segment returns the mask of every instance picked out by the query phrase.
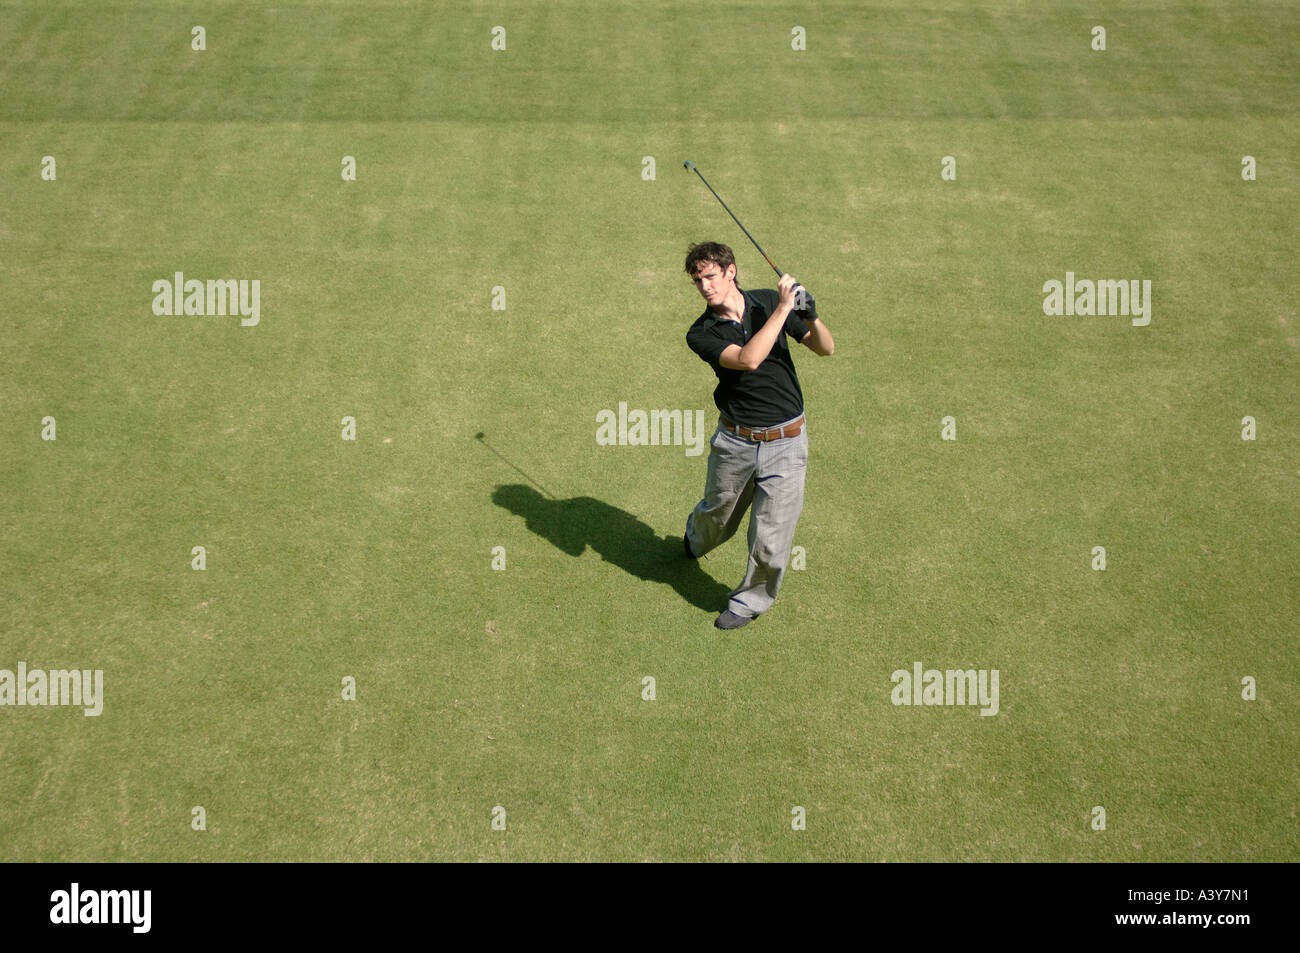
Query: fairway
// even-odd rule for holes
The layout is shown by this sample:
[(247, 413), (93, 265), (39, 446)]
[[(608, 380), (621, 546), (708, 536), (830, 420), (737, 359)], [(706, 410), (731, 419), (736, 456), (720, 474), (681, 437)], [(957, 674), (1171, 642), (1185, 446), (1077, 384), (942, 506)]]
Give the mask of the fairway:
[[(1010, 861), (1300, 861), (1300, 399), (1300, 239), (1300, 7), (1286, 2), (926, 0), (860, 3), (500, 2), (0, 3), (0, 861)], [(746, 569), (745, 530), (697, 563), (682, 556), (682, 531), (705, 486), (715, 377), (684, 341), (704, 305), (682, 266), (688, 247), (710, 239), (733, 247), (743, 288), (775, 288), (775, 274), (684, 161), (691, 159), (770, 256), (812, 290), (837, 346), (829, 358), (794, 346), (811, 449), (794, 563), (771, 610), (735, 632), (712, 626)], [(655, 446), (597, 439), (601, 415), (681, 411)], [(19, 678), (23, 671), (103, 673), (96, 704), (55, 704), (57, 677)], [(953, 705), (951, 671), (997, 691)]]

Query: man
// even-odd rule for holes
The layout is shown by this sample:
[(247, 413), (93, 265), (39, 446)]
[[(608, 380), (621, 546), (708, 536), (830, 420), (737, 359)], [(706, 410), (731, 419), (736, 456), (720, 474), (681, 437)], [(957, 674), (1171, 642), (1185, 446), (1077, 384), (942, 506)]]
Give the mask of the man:
[(683, 543), (687, 557), (699, 558), (732, 537), (752, 503), (748, 532), (749, 560), (743, 582), (730, 593), (727, 607), (714, 622), (721, 629), (740, 628), (772, 606), (781, 585), (802, 507), (808, 448), (803, 399), (786, 335), (825, 357), (834, 351), (833, 338), (792, 276), (782, 275), (777, 291), (739, 289), (733, 251), (724, 245), (706, 241), (690, 248), (684, 265), (708, 307), (687, 333), (687, 344), (718, 376), (713, 398), (721, 416), (710, 446), (705, 494), (688, 518)]

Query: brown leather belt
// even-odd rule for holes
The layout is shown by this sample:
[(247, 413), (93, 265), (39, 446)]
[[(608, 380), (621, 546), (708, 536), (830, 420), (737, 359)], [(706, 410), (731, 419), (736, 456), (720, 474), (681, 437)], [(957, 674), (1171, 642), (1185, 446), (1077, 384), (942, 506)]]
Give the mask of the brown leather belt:
[(757, 441), (764, 441), (797, 436), (802, 430), (806, 418), (802, 415), (797, 420), (790, 424), (780, 427), (756, 431), (740, 426), (731, 421), (724, 416), (721, 417), (722, 424), (726, 429), (743, 437)]

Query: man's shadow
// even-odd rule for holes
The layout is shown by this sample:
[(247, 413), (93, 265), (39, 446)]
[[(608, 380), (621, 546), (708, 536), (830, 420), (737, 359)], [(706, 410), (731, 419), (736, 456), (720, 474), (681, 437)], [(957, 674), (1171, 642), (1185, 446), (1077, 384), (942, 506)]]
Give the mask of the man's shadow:
[(524, 518), (528, 529), (545, 538), (568, 555), (578, 557), (590, 546), (606, 561), (643, 580), (671, 585), (689, 604), (710, 611), (720, 611), (726, 607), (730, 590), (707, 574), (696, 561), (685, 556), (681, 537), (659, 537), (650, 526), (623, 510), (591, 497), (580, 497), (563, 500), (548, 499), (530, 486), (514, 484), (498, 486), (491, 496), (496, 504)]

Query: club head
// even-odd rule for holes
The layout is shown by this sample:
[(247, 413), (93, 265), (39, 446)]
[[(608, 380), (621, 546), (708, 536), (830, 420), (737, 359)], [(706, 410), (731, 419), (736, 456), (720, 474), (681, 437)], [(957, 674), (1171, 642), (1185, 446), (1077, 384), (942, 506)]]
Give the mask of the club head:
[(688, 170), (697, 171), (694, 163), (687, 159), (684, 163), (684, 168)]

